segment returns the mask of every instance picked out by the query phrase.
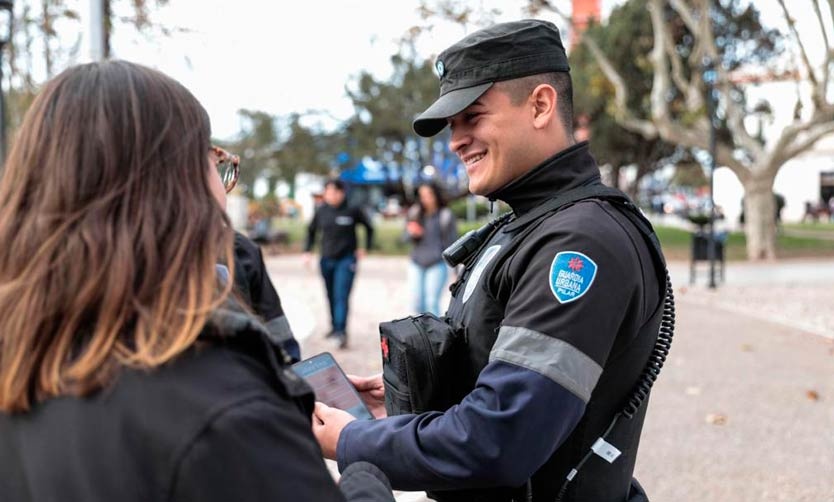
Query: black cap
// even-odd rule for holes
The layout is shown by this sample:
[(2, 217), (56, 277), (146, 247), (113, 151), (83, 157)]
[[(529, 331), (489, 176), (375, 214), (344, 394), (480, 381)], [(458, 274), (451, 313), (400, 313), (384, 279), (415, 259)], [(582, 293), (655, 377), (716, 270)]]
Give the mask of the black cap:
[(469, 35), (447, 49), (437, 57), (435, 67), (440, 77), (440, 97), (424, 112), (413, 121), (413, 129), (420, 136), (429, 137), (439, 133), (446, 125), (446, 119), (460, 112), (473, 103), (496, 82), (549, 72), (569, 72), (568, 59), (557, 28), (550, 22), (530, 19), (521, 21), (497, 24)]

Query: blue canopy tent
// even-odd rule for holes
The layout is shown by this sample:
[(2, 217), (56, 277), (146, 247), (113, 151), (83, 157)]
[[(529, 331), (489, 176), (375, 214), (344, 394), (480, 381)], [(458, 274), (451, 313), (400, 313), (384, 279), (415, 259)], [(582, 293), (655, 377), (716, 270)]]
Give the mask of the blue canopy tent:
[(381, 163), (366, 158), (361, 160), (352, 167), (348, 169), (343, 169), (338, 178), (351, 185), (382, 185), (387, 182), (394, 181), (399, 178), (393, 171), (385, 166)]
[(348, 195), (348, 203), (352, 205), (370, 207), (378, 209), (385, 207), (387, 194), (391, 192), (391, 187), (400, 181), (400, 174), (396, 168), (389, 167), (366, 156), (350, 168), (343, 168), (338, 178), (352, 187)]

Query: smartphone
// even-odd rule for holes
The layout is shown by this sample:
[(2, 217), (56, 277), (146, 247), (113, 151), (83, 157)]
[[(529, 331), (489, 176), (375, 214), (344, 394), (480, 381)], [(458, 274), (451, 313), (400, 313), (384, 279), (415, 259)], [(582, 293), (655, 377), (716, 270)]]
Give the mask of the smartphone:
[(360, 419), (373, 419), (372, 415), (353, 386), (350, 382), (341, 368), (330, 353), (325, 352), (296, 363), (292, 365), (293, 371), (307, 382), (313, 388), (317, 400), (329, 406), (341, 409)]

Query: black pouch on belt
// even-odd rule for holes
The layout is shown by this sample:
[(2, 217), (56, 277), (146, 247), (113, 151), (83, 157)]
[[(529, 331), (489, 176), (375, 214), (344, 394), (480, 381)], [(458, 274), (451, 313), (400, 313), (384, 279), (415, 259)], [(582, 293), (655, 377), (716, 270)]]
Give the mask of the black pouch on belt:
[(388, 415), (419, 413), (426, 411), (444, 411), (458, 402), (470, 389), (466, 389), (460, 374), (463, 366), (462, 360), (465, 356), (463, 349), (465, 345), (463, 330), (450, 324), (446, 318), (439, 318), (431, 314), (422, 314), (379, 324), (383, 364), (383, 377), (385, 388), (385, 405)]

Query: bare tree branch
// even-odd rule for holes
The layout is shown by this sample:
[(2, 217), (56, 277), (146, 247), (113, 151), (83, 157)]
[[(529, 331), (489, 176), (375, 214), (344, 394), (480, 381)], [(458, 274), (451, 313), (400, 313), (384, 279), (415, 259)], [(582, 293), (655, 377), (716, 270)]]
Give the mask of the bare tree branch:
[(732, 149), (727, 146), (719, 143), (717, 146), (716, 159), (717, 166), (723, 166), (729, 168), (738, 178), (743, 185), (748, 183), (753, 176), (753, 174), (749, 166), (736, 158)]
[(825, 56), (824, 61), (821, 67), (823, 71), (822, 78), (823, 79), (822, 88), (824, 90), (828, 88), (830, 77), (830, 73), (828, 69), (832, 61), (832, 48), (823, 17), (818, 0), (810, 0), (814, 8), (815, 14), (821, 30), (825, 46)]
[(582, 42), (591, 52), (600, 68), (603, 73), (615, 89), (615, 98), (614, 102), (615, 106), (614, 114), (617, 121), (626, 128), (636, 133), (640, 134), (647, 139), (655, 139), (658, 135), (658, 129), (652, 121), (640, 119), (634, 116), (628, 106), (628, 90), (624, 80), (607, 57), (591, 37), (583, 37)]
[(733, 133), (734, 138), (750, 155), (754, 159), (759, 159), (764, 153), (762, 145), (751, 136), (744, 125), (744, 120), (746, 113), (741, 104), (735, 101), (732, 94), (734, 90), (729, 74), (721, 63), (713, 34), (712, 19), (710, 14), (711, 2), (702, 1), (700, 5), (701, 9), (699, 20), (699, 32), (698, 39), (702, 49), (715, 63), (715, 67), (718, 78), (716, 84), (722, 96), (722, 101), (727, 119), (727, 126)]
[(818, 125), (807, 133), (801, 140), (784, 150), (780, 156), (774, 159), (774, 161), (782, 161), (778, 163), (774, 162), (767, 166), (768, 174), (775, 176), (782, 164), (787, 161), (810, 149), (820, 140), (826, 136), (834, 133), (834, 122), (829, 122)]
[[(671, 84), (665, 49), (671, 37), (663, 18), (663, 0), (650, 0), (649, 8), (654, 34), (654, 46), (651, 56), (655, 71), (651, 97), (653, 121), (664, 140), (690, 147), (697, 147), (705, 150), (709, 148), (708, 141), (709, 122), (705, 116), (694, 126), (685, 126), (672, 119), (666, 97), (671, 89)], [(702, 21), (693, 32), (703, 45), (702, 52), (717, 56), (708, 17), (708, 1), (701, 4), (703, 11), (700, 16)], [(730, 168), (743, 181), (749, 178), (750, 172), (748, 168), (736, 159), (731, 148), (724, 144), (718, 144), (716, 155), (716, 161)], [(729, 86), (725, 90), (725, 98), (730, 108), (735, 108), (736, 120), (741, 122), (741, 115), (736, 104), (729, 99)], [(688, 11), (685, 2), (675, 1), (673, 7), (682, 9), (690, 22), (695, 22), (692, 13)], [(729, 82), (722, 70), (718, 75), (724, 75), (724, 82)], [(742, 132), (749, 138), (742, 125)], [(699, 108), (690, 108), (691, 112)], [(756, 143), (751, 137), (750, 142)], [(702, 100), (698, 99), (700, 105)]]
[(724, 71), (715, 42), (713, 30), (712, 17), (710, 12), (712, 1), (700, 0), (700, 10), (698, 18), (699, 22), (697, 27), (697, 31), (694, 32), (696, 40), (696, 51), (711, 58), (716, 64), (716, 69), (719, 73)]
[(624, 128), (641, 135), (646, 139), (656, 139), (659, 135), (658, 128), (653, 122), (635, 118), (625, 110), (626, 112), (622, 118), (617, 117), (617, 120)]
[[(687, 27), (695, 37), (695, 42), (694, 47), (688, 58), (687, 63), (690, 68), (700, 69), (702, 65), (704, 52), (698, 34), (705, 30), (701, 27), (685, 2), (678, 0), (671, 0), (670, 5), (681, 18)], [(678, 87), (684, 95), (686, 104), (688, 109), (694, 111), (700, 110), (704, 106), (703, 93), (704, 86), (701, 72), (692, 70), (689, 81), (684, 88), (677, 83), (676, 72), (675, 66), (677, 61), (674, 55), (670, 54), (669, 58), (672, 65), (672, 77)], [(671, 34), (667, 32), (667, 44), (674, 47)]]
[(800, 36), (796, 27), (794, 18), (790, 14), (785, 4), (784, 0), (776, 0), (782, 9), (790, 30), (796, 41), (800, 50), (800, 55), (808, 73), (808, 79), (816, 89), (819, 85), (804, 44)]
[(681, 90), (685, 97), (685, 101), (689, 104), (693, 98), (692, 94), (698, 95), (700, 102), (700, 94), (699, 89), (693, 89), (693, 85), (684, 78), (683, 68), (680, 57), (675, 47), (674, 42), (671, 36), (666, 36), (664, 49), (671, 64), (671, 77), (676, 87)]
[(829, 53), (831, 49), (831, 46), (825, 24), (819, 4), (817, 0), (811, 0), (815, 13), (818, 23), (819, 23), (826, 49), (826, 53)]
[[(648, 139), (655, 139), (658, 135), (658, 129), (652, 121), (640, 119), (634, 116), (629, 109), (628, 104), (629, 93), (625, 82), (610, 60), (590, 36), (581, 37), (581, 42), (589, 49), (604, 75), (614, 87), (615, 95), (614, 103), (615, 107), (615, 117), (622, 126)], [(535, 0), (534, 7), (550, 10), (567, 23), (571, 25), (572, 19), (556, 6), (546, 0)]]
[(725, 96), (724, 100), (727, 119), (727, 126), (732, 132), (734, 137), (744, 149), (748, 152), (755, 162), (764, 155), (764, 150), (762, 145), (749, 134), (744, 123), (745, 114), (740, 107), (730, 96), (729, 84), (721, 84), (724, 88), (722, 92)]
[(834, 111), (830, 109), (825, 113), (817, 111), (812, 118), (804, 122), (797, 121), (784, 127), (781, 134), (778, 139), (770, 150), (770, 158), (766, 164), (769, 169), (778, 169), (779, 166), (791, 158), (791, 152), (798, 149), (794, 143), (801, 134), (808, 133), (808, 137), (813, 137), (818, 129), (828, 127), (834, 125)]
[(829, 10), (829, 14), (831, 18), (831, 24), (834, 25), (834, 0), (828, 0)]
[(680, 0), (669, 0), (670, 6), (680, 15), (681, 19), (687, 27), (692, 33), (698, 32), (698, 24), (684, 1)]
[(744, 148), (755, 161), (761, 158), (764, 154), (764, 149), (761, 143), (752, 137), (745, 126), (744, 120), (746, 116), (746, 112), (741, 105), (732, 98), (733, 86), (724, 70), (718, 71), (719, 79), (717, 86), (723, 98), (723, 102), (725, 113), (727, 120), (727, 127), (732, 131), (734, 139)]
[(650, 57), (653, 63), (654, 73), (651, 95), (651, 116), (656, 123), (661, 122), (670, 123), (671, 117), (667, 97), (671, 91), (669, 71), (664, 48), (667, 43), (666, 39), (670, 36), (663, 18), (663, 0), (650, 0), (648, 7), (653, 28), (654, 45)]

